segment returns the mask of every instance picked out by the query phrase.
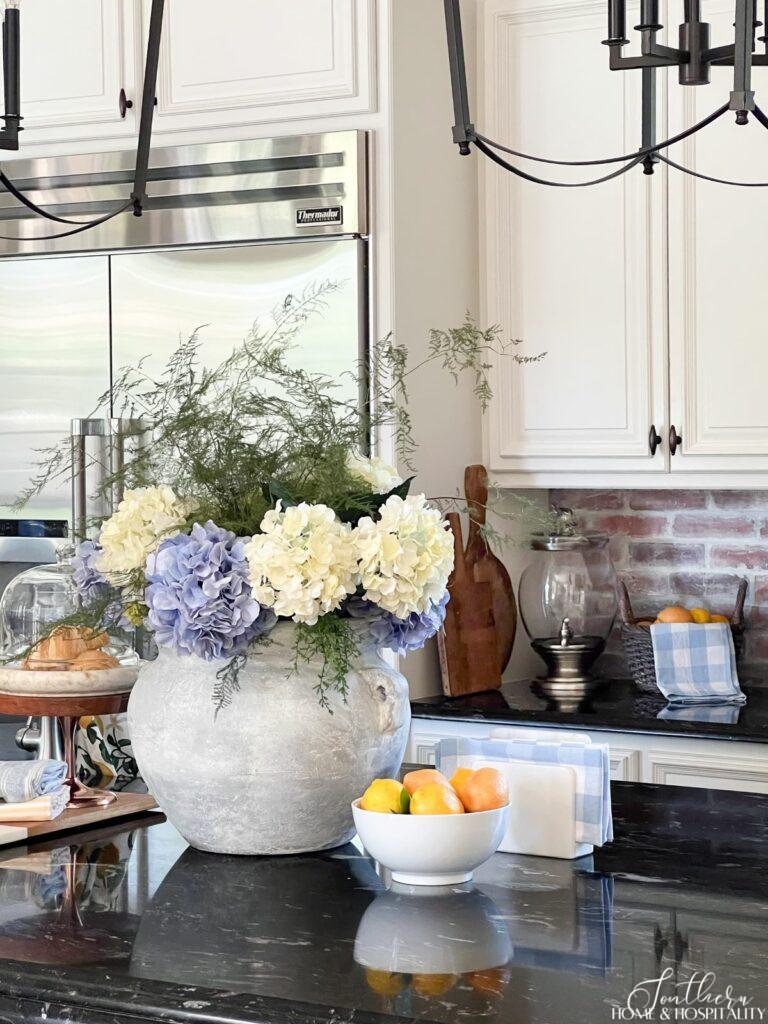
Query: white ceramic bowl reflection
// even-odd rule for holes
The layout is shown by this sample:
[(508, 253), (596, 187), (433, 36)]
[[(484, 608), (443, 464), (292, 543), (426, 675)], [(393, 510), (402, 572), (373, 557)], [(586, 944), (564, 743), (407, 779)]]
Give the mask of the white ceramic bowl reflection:
[(354, 959), (363, 966), (387, 972), (430, 974), (456, 974), (486, 970), (506, 965), (512, 955), (512, 945), (506, 921), (492, 899), (482, 891), (473, 888), (433, 887), (418, 890), (394, 882), (391, 890), (378, 895), (365, 912), (359, 924), (354, 947)]
[(412, 815), (388, 814), (362, 810), (357, 799), (352, 805), (355, 827), (367, 853), (382, 865), (391, 870), (394, 881), (412, 885), (448, 885), (469, 881), (474, 871), (497, 850), (505, 833), (509, 807), (474, 813), (435, 815)]

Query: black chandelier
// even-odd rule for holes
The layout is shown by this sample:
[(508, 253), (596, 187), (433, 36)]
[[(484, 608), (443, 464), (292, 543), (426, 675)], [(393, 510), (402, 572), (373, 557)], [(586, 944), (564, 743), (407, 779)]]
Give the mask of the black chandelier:
[[(697, 178), (738, 187), (768, 187), (768, 182), (743, 182), (726, 180), (686, 168), (664, 153), (669, 147), (693, 135), (730, 111), (734, 112), (737, 125), (748, 125), (750, 113), (763, 127), (768, 128), (768, 116), (757, 106), (751, 80), (753, 66), (768, 66), (768, 0), (763, 0), (764, 34), (757, 39), (763, 46), (762, 52), (756, 52), (756, 31), (762, 23), (756, 19), (756, 0), (735, 0), (735, 34), (733, 44), (710, 46), (710, 25), (701, 20), (700, 0), (684, 0), (684, 21), (679, 27), (679, 46), (674, 48), (656, 41), (660, 29), (658, 0), (641, 0), (640, 23), (634, 28), (639, 35), (640, 55), (626, 57), (622, 51), (629, 41), (626, 35), (626, 0), (608, 0), (608, 37), (602, 42), (609, 50), (609, 65), (612, 70), (640, 69), (642, 76), (642, 110), (641, 147), (635, 152), (612, 157), (584, 160), (553, 159), (527, 154), (488, 138), (475, 129), (470, 113), (459, 0), (444, 0), (455, 121), (453, 139), (462, 155), (469, 155), (472, 146), (498, 165), (525, 180), (552, 187), (583, 187), (606, 182), (641, 164), (645, 174), (653, 174), (655, 163), (661, 162)], [(733, 85), (729, 100), (697, 123), (666, 140), (657, 141), (656, 122), (656, 74), (658, 68), (677, 66), (680, 85), (693, 86), (709, 84), (711, 66), (733, 66)], [(615, 164), (622, 165), (590, 181), (562, 182), (541, 178), (506, 160), (500, 152), (521, 160), (557, 166), (585, 167)]]
[[(108, 221), (129, 209), (137, 216), (141, 216), (147, 202), (146, 189), (162, 25), (165, 0), (152, 0), (145, 67), (138, 143), (132, 193), (129, 198), (99, 218), (86, 222), (61, 217), (43, 209), (32, 201), (0, 170), (0, 184), (21, 203), (31, 211), (44, 219), (71, 226), (68, 230), (34, 237), (0, 235), (3, 240), (31, 242), (66, 237), (88, 230)], [(2, 36), (4, 107), (2, 118), (4, 125), (0, 130), (0, 150), (19, 150), (19, 134), (22, 130), (20, 74), (20, 18), (17, 0), (6, 0)]]

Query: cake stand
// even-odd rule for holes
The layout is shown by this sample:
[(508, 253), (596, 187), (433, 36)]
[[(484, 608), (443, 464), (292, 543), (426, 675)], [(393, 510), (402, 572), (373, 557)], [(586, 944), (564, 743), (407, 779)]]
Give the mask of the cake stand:
[(62, 696), (46, 695), (34, 696), (0, 692), (0, 714), (20, 714), (26, 716), (47, 716), (57, 718), (61, 726), (64, 743), (64, 757), (67, 767), (65, 783), (70, 791), (69, 809), (86, 805), (107, 806), (118, 798), (115, 793), (86, 786), (77, 778), (76, 761), (75, 735), (80, 717), (85, 716), (120, 713), (126, 709), (130, 695), (129, 691), (109, 694), (67, 695)]

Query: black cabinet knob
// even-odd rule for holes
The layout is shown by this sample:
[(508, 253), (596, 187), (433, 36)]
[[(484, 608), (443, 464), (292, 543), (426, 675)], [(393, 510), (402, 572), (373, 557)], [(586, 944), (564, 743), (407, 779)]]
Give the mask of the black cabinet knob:
[(671, 456), (674, 456), (678, 448), (682, 446), (683, 440), (681, 435), (677, 431), (673, 423), (670, 428), (669, 435), (669, 447)]
[(662, 442), (662, 438), (657, 432), (654, 424), (651, 424), (649, 432), (649, 448), (651, 456), (654, 456), (659, 446)]
[(122, 119), (125, 119), (127, 110), (133, 108), (133, 101), (127, 98), (124, 88), (120, 89), (118, 104), (120, 115)]

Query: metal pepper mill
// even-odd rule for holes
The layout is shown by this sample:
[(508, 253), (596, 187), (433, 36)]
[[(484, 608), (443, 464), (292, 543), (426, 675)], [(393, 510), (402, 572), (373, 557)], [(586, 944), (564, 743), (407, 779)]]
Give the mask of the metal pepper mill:
[(565, 617), (562, 621), (559, 636), (532, 640), (532, 647), (545, 663), (547, 675), (539, 680), (542, 691), (549, 696), (567, 698), (582, 697), (596, 688), (600, 682), (589, 674), (593, 664), (605, 648), (605, 642), (601, 637), (592, 635), (575, 636), (570, 624), (569, 618)]

